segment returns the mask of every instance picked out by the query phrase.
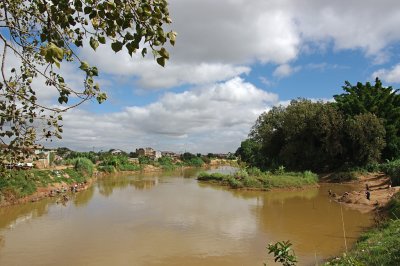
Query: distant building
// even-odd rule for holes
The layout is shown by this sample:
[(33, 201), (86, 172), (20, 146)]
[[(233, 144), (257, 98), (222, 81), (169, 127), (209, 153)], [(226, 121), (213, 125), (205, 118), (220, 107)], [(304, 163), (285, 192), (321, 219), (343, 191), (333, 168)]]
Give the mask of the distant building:
[(114, 149), (109, 152), (113, 155), (119, 155), (123, 153), (124, 152), (118, 149)]
[(145, 147), (147, 148), (142, 148), (136, 149), (136, 152), (138, 156), (145, 156), (150, 158), (154, 160), (161, 158), (162, 154), (160, 151), (157, 151), (150, 147)]

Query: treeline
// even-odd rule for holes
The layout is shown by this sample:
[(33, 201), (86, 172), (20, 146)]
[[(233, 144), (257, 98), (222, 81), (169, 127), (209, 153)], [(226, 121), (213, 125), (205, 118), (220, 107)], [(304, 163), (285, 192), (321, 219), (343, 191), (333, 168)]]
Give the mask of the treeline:
[[(128, 153), (122, 151), (117, 154), (112, 153), (113, 150), (96, 152), (91, 151), (89, 152), (81, 152), (73, 151), (64, 147), (56, 149), (56, 154), (59, 160), (53, 160), (52, 162), (57, 165), (75, 165), (77, 161), (84, 162), (87, 164), (91, 163), (97, 165), (97, 170), (105, 172), (124, 171), (133, 171), (140, 170), (145, 165), (151, 165), (168, 170), (172, 170), (177, 167), (187, 166), (200, 167), (206, 164), (210, 164), (211, 160), (214, 159), (221, 158), (221, 154), (215, 154), (209, 153), (206, 155), (199, 154), (194, 154), (187, 152), (175, 157), (165, 156), (156, 159), (146, 156), (139, 155), (132, 152), (128, 154)], [(232, 160), (237, 159), (232, 153), (224, 159)]]
[(236, 153), (244, 162), (262, 169), (274, 169), (281, 165), (291, 170), (301, 170), (326, 171), (341, 168), (363, 166), (385, 160), (393, 160), (400, 157), (400, 94), (391, 87), (383, 87), (380, 79), (375, 79), (375, 85), (358, 83), (355, 87), (348, 82), (343, 86), (344, 94), (334, 95), (335, 102), (314, 102), (304, 99), (293, 100), (287, 107), (282, 106), (274, 107), (269, 111), (261, 114), (252, 128), (248, 139), (242, 142)]

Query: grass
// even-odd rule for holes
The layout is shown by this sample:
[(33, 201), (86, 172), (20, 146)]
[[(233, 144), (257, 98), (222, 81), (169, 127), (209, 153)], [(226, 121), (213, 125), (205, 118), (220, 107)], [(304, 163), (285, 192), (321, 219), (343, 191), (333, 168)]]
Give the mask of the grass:
[(363, 234), (352, 250), (347, 254), (341, 257), (333, 259), (324, 265), (392, 265), (400, 265), (400, 220), (396, 219), (397, 220), (391, 220), (379, 227), (371, 230)]
[(247, 170), (241, 170), (232, 175), (226, 175), (219, 173), (208, 173), (204, 172), (200, 173), (197, 179), (200, 181), (211, 182), (237, 189), (238, 188), (258, 189), (267, 190), (273, 188), (299, 188), (308, 185), (312, 185), (317, 183), (318, 179), (317, 175), (309, 171), (301, 172), (303, 173), (291, 172), (286, 172), (275, 174), (268, 172), (262, 172), (257, 169), (249, 169)]
[(397, 193), (388, 204), (387, 207), (388, 214), (390, 219), (381, 225), (362, 234), (355, 246), (349, 253), (337, 258), (331, 260), (324, 265), (400, 265), (400, 193)]
[(8, 197), (19, 198), (30, 195), (37, 191), (37, 187), (45, 187), (49, 185), (63, 182), (69, 184), (77, 182), (83, 182), (86, 180), (86, 176), (79, 172), (73, 169), (68, 169), (57, 171), (43, 170), (33, 169), (31, 170), (13, 170), (5, 172), (0, 178), (0, 196), (3, 196), (7, 195)]

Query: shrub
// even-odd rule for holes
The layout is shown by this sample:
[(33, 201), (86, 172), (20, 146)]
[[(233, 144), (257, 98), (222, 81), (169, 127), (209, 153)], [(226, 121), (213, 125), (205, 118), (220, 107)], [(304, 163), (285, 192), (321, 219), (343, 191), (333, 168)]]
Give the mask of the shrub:
[(263, 184), (258, 180), (254, 178), (247, 178), (249, 177), (242, 179), (242, 182), (244, 186), (244, 187), (255, 188), (262, 188), (263, 186)]
[(198, 176), (198, 178), (196, 179), (203, 181), (215, 180), (216, 181), (222, 181), (227, 178), (227, 175), (226, 175), (219, 173), (213, 173), (201, 172)]
[(391, 161), (381, 165), (381, 170), (391, 178), (392, 184), (393, 186), (397, 186), (400, 185), (400, 159), (398, 160)]
[(337, 172), (332, 175), (332, 180), (336, 182), (343, 182), (347, 181), (356, 180), (357, 178), (357, 173), (353, 171), (345, 171), (343, 172)]
[(292, 244), (290, 241), (284, 241), (280, 242), (276, 242), (275, 244), (269, 244), (267, 248), (269, 252), (268, 253), (268, 254), (272, 253), (274, 254), (275, 262), (279, 262), (284, 266), (292, 266), (296, 265), (298, 261), (294, 252), (291, 248)]
[(274, 170), (274, 174), (278, 175), (282, 175), (285, 174), (285, 167), (281, 165), (282, 166), (280, 166), (276, 169)]
[(249, 177), (249, 176), (248, 172), (244, 169), (242, 169), (240, 170), (235, 173), (234, 172), (234, 177), (238, 179), (243, 179)]
[(314, 173), (310, 171), (304, 171), (303, 174), (303, 178), (306, 179), (307, 179), (312, 182), (317, 182), (318, 180), (318, 175), (317, 175)]
[(399, 219), (400, 217), (400, 193), (396, 193), (389, 202), (387, 206), (389, 214), (392, 218)]
[(108, 173), (112, 173), (116, 171), (115, 167), (111, 165), (102, 165), (104, 166), (99, 166), (98, 169), (99, 171)]
[(184, 163), (189, 166), (201, 167), (204, 163), (202, 159), (199, 157), (194, 157), (188, 160), (185, 160)]
[(127, 163), (129, 164), (124, 164), (119, 166), (118, 169), (121, 171), (136, 171), (140, 170), (141, 167), (138, 165), (131, 164)]
[(233, 177), (230, 177), (228, 180), (229, 185), (233, 188), (237, 189), (238, 188), (242, 188), (243, 186), (243, 185), (240, 181)]
[(94, 166), (91, 160), (90, 160), (86, 158), (80, 157), (76, 159), (74, 167), (74, 168), (76, 171), (85, 175), (91, 176), (93, 174)]
[(254, 176), (258, 177), (263, 175), (263, 173), (260, 169), (255, 167), (250, 167), (252, 168), (248, 168), (247, 171), (248, 175), (253, 176)]

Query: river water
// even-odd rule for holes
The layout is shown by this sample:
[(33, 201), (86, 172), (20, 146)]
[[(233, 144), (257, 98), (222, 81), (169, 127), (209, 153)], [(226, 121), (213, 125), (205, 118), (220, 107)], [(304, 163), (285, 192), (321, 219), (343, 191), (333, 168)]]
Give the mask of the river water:
[[(294, 191), (280, 191), (268, 192), (231, 190), (226, 188), (197, 182), (195, 177), (200, 170), (191, 169), (167, 173), (110, 176), (98, 181), (95, 185), (86, 191), (75, 194), (65, 205), (57, 204), (54, 198), (32, 203), (0, 209), (0, 265), (202, 265), (263, 265), (263, 261), (273, 266), (272, 255), (267, 254), (266, 246), (270, 243), (282, 240), (290, 240), (299, 259), (299, 265), (315, 265), (325, 258), (343, 253), (346, 244), (350, 248), (361, 232), (372, 224), (372, 216), (349, 209), (329, 199), (327, 191), (331, 189), (338, 193), (351, 190), (350, 186), (327, 184), (317, 188)], [(230, 167), (224, 167), (221, 171), (232, 171)]]

